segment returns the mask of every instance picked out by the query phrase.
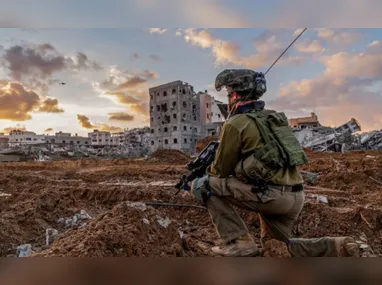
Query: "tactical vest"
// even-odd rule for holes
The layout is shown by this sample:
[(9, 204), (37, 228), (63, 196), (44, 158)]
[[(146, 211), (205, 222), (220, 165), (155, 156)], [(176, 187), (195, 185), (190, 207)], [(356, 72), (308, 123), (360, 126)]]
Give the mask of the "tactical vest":
[(271, 110), (257, 109), (244, 113), (255, 121), (264, 143), (264, 145), (255, 151), (255, 153), (244, 159), (237, 165), (235, 170), (237, 178), (246, 181), (259, 180), (268, 181), (281, 169), (285, 169), (289, 167), (295, 167), (307, 163), (308, 159), (302, 147), (292, 131), (285, 114)]

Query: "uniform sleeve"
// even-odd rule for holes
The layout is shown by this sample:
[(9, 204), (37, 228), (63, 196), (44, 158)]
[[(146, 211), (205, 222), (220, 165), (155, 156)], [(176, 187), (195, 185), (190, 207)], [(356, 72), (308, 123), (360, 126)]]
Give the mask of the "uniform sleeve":
[(219, 146), (216, 153), (214, 162), (212, 164), (209, 171), (211, 175), (221, 178), (226, 178), (229, 176), (234, 174), (234, 170), (236, 166), (239, 161), (241, 150), (241, 135), (238, 129), (229, 124), (225, 124), (223, 127)]

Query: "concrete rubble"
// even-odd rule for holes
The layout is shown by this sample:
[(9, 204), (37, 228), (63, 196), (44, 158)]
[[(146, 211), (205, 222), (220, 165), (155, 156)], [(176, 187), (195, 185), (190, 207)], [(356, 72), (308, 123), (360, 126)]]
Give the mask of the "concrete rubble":
[(123, 144), (116, 146), (111, 146), (107, 145), (103, 146), (81, 146), (68, 144), (64, 145), (60, 144), (50, 144), (50, 143), (35, 145), (29, 145), (17, 146), (10, 148), (0, 150), (1, 161), (51, 161), (87, 158), (96, 158), (100, 159), (105, 158), (132, 158), (145, 157), (151, 154), (150, 145), (150, 135), (149, 128), (137, 128), (126, 131), (124, 135)]
[(65, 218), (60, 218), (58, 221), (58, 223), (64, 223), (66, 227), (82, 226), (86, 225), (87, 224), (83, 221), (86, 221), (92, 218), (85, 210), (81, 210), (80, 213), (78, 213), (71, 218), (63, 219)]
[(320, 126), (311, 128), (300, 129), (294, 130), (294, 134), (304, 148), (319, 152), (344, 152), (362, 150), (382, 150), (382, 130), (365, 133), (358, 133), (361, 131), (361, 127), (356, 120), (353, 119), (337, 128), (333, 128)]

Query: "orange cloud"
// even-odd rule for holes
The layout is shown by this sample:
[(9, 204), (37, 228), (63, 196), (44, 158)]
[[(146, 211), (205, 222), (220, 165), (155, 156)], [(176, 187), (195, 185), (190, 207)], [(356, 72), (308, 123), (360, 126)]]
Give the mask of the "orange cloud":
[[(254, 41), (254, 43), (256, 50), (256, 54), (245, 56), (240, 55), (240, 47), (235, 43), (215, 38), (211, 34), (208, 30), (198, 30), (194, 28), (183, 30), (185, 41), (205, 49), (209, 48), (214, 56), (216, 65), (234, 64), (241, 67), (257, 69), (266, 67), (272, 63), (281, 53), (285, 49), (287, 45), (293, 38), (293, 31), (285, 29), (269, 29), (260, 34)], [(280, 59), (279, 64), (291, 63), (294, 64), (299, 64), (306, 60), (307, 56), (292, 56), (285, 54), (283, 58)]]
[(48, 98), (44, 100), (41, 107), (39, 109), (40, 112), (55, 113), (61, 113), (65, 111), (63, 109), (58, 107), (58, 99)]
[(41, 100), (39, 96), (34, 92), (30, 90), (26, 90), (21, 84), (17, 83), (9, 83), (5, 86), (3, 80), (0, 87), (0, 119), (6, 120), (19, 121), (24, 121), (32, 119), (31, 113), (40, 106)]
[(28, 131), (28, 129), (24, 126), (18, 125), (15, 127), (9, 127), (5, 128), (0, 132), (2, 133), (9, 134), (11, 131), (16, 130), (24, 131)]
[(134, 120), (134, 116), (131, 115), (127, 113), (120, 112), (118, 113), (111, 113), (107, 114), (111, 117), (109, 117), (109, 120), (126, 121), (130, 121)]
[(119, 132), (123, 131), (123, 129), (119, 127), (113, 126), (111, 126), (107, 124), (98, 124), (96, 125), (91, 123), (88, 117), (83, 115), (78, 114), (77, 117), (78, 120), (81, 126), (86, 129), (97, 129), (101, 131), (114, 132)]
[(324, 124), (330, 124), (334, 123), (338, 125), (346, 122), (351, 118), (355, 118), (361, 123), (363, 131), (369, 131), (375, 129), (382, 129), (382, 112), (379, 110), (382, 103), (381, 89), (375, 84), (379, 82), (382, 75), (382, 45), (378, 42), (374, 42), (367, 46), (364, 52), (356, 53), (347, 53), (343, 52), (328, 56), (323, 57), (321, 61), (326, 67), (325, 71), (321, 74), (313, 78), (292, 82), (280, 89), (278, 97), (274, 100), (269, 101), (268, 104), (272, 107), (290, 112), (299, 112), (314, 111), (318, 114), (320, 114), (321, 120)]

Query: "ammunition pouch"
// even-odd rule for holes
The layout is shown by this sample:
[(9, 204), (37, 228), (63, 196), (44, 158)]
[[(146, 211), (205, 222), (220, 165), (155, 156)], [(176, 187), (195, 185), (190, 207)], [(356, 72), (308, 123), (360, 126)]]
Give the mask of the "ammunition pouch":
[(236, 165), (235, 171), (235, 175), (238, 179), (247, 184), (253, 184), (259, 181), (269, 181), (275, 175), (279, 168), (272, 168), (268, 166), (261, 160), (255, 157), (255, 155), (252, 155), (241, 161)]

